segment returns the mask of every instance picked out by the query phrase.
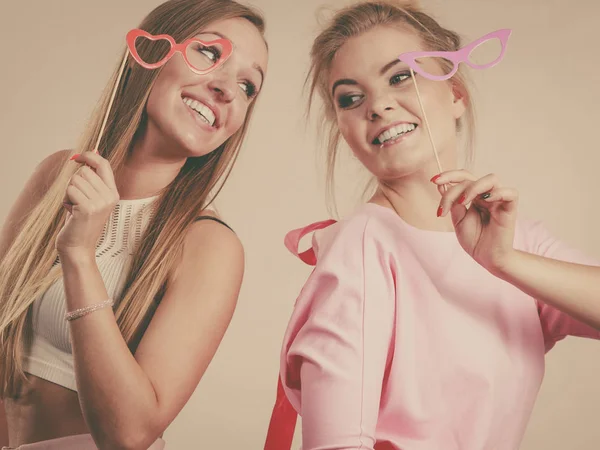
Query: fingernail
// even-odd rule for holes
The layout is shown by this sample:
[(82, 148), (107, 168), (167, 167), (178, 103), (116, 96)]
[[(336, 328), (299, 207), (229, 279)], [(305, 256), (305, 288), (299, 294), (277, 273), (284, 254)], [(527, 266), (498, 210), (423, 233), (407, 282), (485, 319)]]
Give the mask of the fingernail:
[(443, 211), (443, 210), (442, 206), (439, 206), (437, 212), (437, 217), (440, 217), (442, 215)]
[(458, 200), (459, 205), (460, 204), (463, 204), (466, 199), (466, 195), (464, 194), (462, 194)]
[(70, 159), (70, 160), (74, 160), (80, 156), (80, 154), (78, 153), (74, 154)]
[(488, 192), (483, 194), (482, 193), (481, 198), (485, 200), (486, 199), (488, 199), (491, 195), (492, 194)]
[(435, 183), (441, 176), (441, 174), (439, 174), (432, 177), (430, 181), (433, 183)]

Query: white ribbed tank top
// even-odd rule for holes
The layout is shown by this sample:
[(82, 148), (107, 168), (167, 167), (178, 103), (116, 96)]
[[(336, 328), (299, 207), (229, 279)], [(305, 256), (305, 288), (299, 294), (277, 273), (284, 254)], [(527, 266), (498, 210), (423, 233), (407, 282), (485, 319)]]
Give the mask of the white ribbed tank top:
[[(64, 286), (60, 277), (46, 292), (33, 302), (33, 330), (31, 342), (24, 356), (24, 371), (77, 392), (75, 379), (69, 326), (64, 317), (66, 310)], [(105, 226), (96, 248), (96, 261), (110, 298), (118, 300), (122, 291), (129, 263), (140, 242), (142, 234), (154, 213), (155, 201), (158, 196), (148, 198), (129, 200), (119, 200)], [(54, 264), (61, 264), (58, 260)], [(106, 299), (98, 299), (99, 302)]]

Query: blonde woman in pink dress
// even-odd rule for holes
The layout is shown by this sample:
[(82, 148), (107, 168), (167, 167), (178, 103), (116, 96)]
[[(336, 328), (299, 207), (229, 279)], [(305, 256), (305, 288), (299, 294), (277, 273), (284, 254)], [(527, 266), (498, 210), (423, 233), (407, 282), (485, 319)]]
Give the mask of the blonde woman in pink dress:
[[(325, 106), (325, 123), (331, 126), (329, 163), (334, 163), (338, 144), (343, 138), (355, 156), (376, 179), (377, 189), (369, 201), (343, 220), (318, 223), (288, 234), (286, 245), (305, 262), (316, 265), (298, 297), (283, 342), (278, 396), (265, 449), (289, 450), (297, 412), (302, 418), (302, 450), (518, 450), (543, 378), (545, 353), (567, 335), (600, 338), (600, 270), (597, 261), (566, 245), (547, 231), (541, 223), (517, 218), (517, 190), (504, 186), (494, 173), (481, 177), (459, 168), (460, 141), (472, 131), (472, 100), (462, 71), (469, 67), (430, 57), (409, 66), (414, 51), (458, 52), (464, 46), (456, 33), (446, 29), (412, 3), (363, 2), (339, 11), (312, 45), (310, 81), (313, 94), (317, 93)], [(299, 238), (318, 228), (311, 249), (298, 254)], [(446, 80), (440, 80), (459, 65), (461, 69)], [(500, 34), (504, 49), (508, 37), (505, 29)]]

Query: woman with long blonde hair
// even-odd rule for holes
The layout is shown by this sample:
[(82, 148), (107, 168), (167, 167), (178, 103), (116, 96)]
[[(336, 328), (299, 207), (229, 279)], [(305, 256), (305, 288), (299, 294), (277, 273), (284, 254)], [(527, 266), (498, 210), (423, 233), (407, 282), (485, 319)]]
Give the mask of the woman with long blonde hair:
[[(463, 71), (470, 66), (479, 69), (490, 67), (503, 57), (511, 30), (500, 28), (466, 44), (412, 1), (361, 1), (337, 12), (312, 45), (309, 81), (311, 93), (323, 101), (331, 174), (341, 139), (377, 182), (369, 200), (343, 219), (322, 221), (291, 232), (285, 240), (289, 250), (314, 268), (297, 299), (282, 345), (278, 395), (265, 450), (289, 450), (297, 413), (302, 417), (302, 450), (516, 450), (520, 445), (544, 375), (545, 353), (568, 335), (600, 339), (600, 263), (553, 236), (542, 223), (517, 217), (518, 191), (502, 184), (494, 173), (479, 177), (462, 168), (463, 142), (473, 141), (472, 98)], [(486, 62), (470, 59), (472, 51), (487, 40), (500, 40), (500, 54)], [(297, 252), (301, 237), (315, 230), (312, 247), (301, 253)]]
[[(193, 58), (218, 67), (209, 72), (190, 70), (190, 55), (174, 54), (161, 68), (142, 67), (130, 54), (116, 71), (76, 153), (64, 150), (50, 155), (39, 166), (10, 211), (0, 235), (0, 389), (8, 426), (9, 448), (46, 449), (160, 449), (164, 444), (161, 436), (191, 396), (216, 351), (234, 312), (244, 270), (243, 248), (235, 233), (208, 208), (230, 171), (245, 136), (258, 93), (262, 90), (268, 57), (263, 18), (256, 10), (231, 0), (170, 0), (155, 8), (138, 27), (150, 35), (168, 35), (178, 44), (196, 39)], [(142, 37), (139, 48), (146, 61), (155, 62), (164, 58), (167, 48)], [(210, 42), (229, 42), (232, 51), (222, 63), (222, 49)], [(109, 110), (113, 87), (118, 80), (115, 102)], [(103, 129), (102, 139), (96, 149), (96, 139)]]

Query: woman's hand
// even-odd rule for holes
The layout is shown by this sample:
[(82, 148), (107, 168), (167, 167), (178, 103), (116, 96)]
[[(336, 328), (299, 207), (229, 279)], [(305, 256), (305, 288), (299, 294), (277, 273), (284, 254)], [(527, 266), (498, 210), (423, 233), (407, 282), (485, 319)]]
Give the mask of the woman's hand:
[(72, 252), (94, 253), (98, 240), (109, 217), (119, 199), (112, 169), (108, 161), (95, 152), (85, 152), (87, 153), (74, 155), (71, 159), (82, 164), (81, 168), (73, 175), (65, 193), (63, 205), (70, 213), (56, 240), (56, 248), (60, 254), (68, 254)]
[[(454, 170), (445, 172), (433, 178), (432, 182), (437, 185), (442, 197), (438, 211), (438, 217), (451, 214), (457, 237), (463, 249), (481, 265), (493, 274), (501, 269), (513, 252), (513, 244), (518, 198), (517, 190), (501, 186), (497, 178), (493, 173), (478, 179), (468, 171), (462, 170)], [(447, 184), (447, 190), (442, 189)]]

